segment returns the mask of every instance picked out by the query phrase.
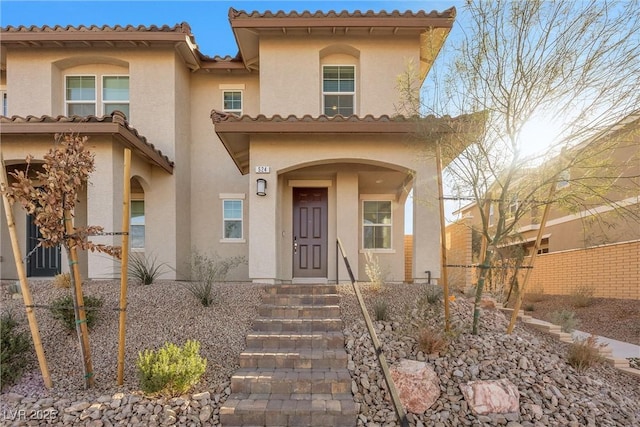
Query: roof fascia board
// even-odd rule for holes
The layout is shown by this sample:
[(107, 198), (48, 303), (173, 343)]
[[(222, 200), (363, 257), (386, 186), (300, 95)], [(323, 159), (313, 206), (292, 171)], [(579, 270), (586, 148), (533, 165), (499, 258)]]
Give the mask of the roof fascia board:
[(422, 29), (431, 27), (452, 28), (453, 23), (453, 19), (448, 17), (344, 17), (342, 18), (320, 17), (235, 17), (230, 19), (232, 28), (319, 28), (324, 27), (331, 28), (335, 27), (368, 28), (374, 27), (383, 28), (417, 28)]
[(2, 135), (38, 134), (42, 135), (71, 132), (75, 134), (86, 135), (108, 135), (113, 137), (121, 143), (126, 146), (133, 149), (151, 162), (173, 175), (173, 166), (166, 158), (156, 153), (153, 149), (138, 138), (129, 130), (125, 127), (117, 123), (78, 123), (67, 122), (63, 123), (2, 123)]
[(0, 43), (20, 42), (65, 41), (147, 41), (186, 42), (191, 45), (188, 34), (182, 33), (160, 32), (108, 31), (95, 32), (91, 31), (57, 31), (35, 32), (24, 31), (18, 32), (3, 31), (1, 36)]

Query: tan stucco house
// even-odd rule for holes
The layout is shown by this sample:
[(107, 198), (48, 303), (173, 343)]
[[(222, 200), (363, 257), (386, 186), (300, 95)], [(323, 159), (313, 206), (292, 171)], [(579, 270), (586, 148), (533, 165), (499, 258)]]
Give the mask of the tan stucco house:
[[(434, 141), (415, 138), (417, 121), (397, 115), (398, 94), (397, 79), (411, 63), (418, 64), (420, 82), (424, 80), (451, 28), (456, 11), (391, 13), (381, 12), (249, 13), (230, 9), (228, 18), (239, 49), (237, 57), (211, 57), (201, 53), (188, 25), (137, 27), (5, 27), (0, 36), (3, 107), (1, 126), (1, 150), (9, 170), (22, 167), (28, 153), (40, 160), (58, 132), (71, 132), (89, 136), (89, 148), (95, 153), (96, 170), (75, 214), (77, 223), (103, 226), (108, 231), (120, 231), (123, 187), (123, 148), (133, 149), (130, 248), (174, 267), (164, 278), (187, 278), (191, 251), (246, 257), (248, 263), (231, 272), (227, 279), (270, 283), (346, 281), (349, 277), (337, 254), (336, 239), (341, 239), (358, 280), (365, 280), (364, 251), (373, 251), (387, 272), (387, 280), (398, 282), (439, 277), (439, 232)], [(37, 250), (27, 268), (31, 276), (50, 276), (67, 267), (57, 251)], [(405, 202), (410, 189), (421, 203), (413, 204), (414, 237), (412, 275), (406, 278), (404, 245)], [(82, 261), (85, 278), (112, 278), (119, 270), (117, 262), (103, 255), (90, 253)], [(16, 275), (3, 211), (0, 229), (1, 252), (0, 279), (14, 279)], [(28, 228), (29, 218), (14, 206), (23, 254), (30, 250), (38, 231)], [(447, 130), (463, 118), (424, 119), (420, 125)], [(119, 245), (118, 236), (98, 236), (94, 242)]]

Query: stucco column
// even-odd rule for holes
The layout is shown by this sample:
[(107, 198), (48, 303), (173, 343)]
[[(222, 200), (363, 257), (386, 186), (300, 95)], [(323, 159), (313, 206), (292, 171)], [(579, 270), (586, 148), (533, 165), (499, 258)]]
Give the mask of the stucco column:
[[(337, 237), (341, 240), (356, 280), (358, 279), (359, 263), (359, 246), (360, 248), (359, 233), (360, 227), (359, 206), (358, 174), (354, 172), (338, 172), (336, 178), (336, 231)], [(350, 279), (345, 265), (339, 253), (339, 278), (341, 282), (348, 282)], [(329, 245), (335, 245), (335, 242), (329, 242)], [(336, 273), (329, 273), (330, 276)]]
[[(95, 170), (90, 178), (90, 182), (86, 189), (87, 216), (86, 220), (88, 225), (102, 226), (105, 232), (115, 232), (120, 231), (121, 217), (122, 172), (123, 158), (116, 156), (111, 144), (101, 144), (94, 147), (89, 147), (95, 154)], [(98, 252), (87, 252), (88, 264), (88, 279), (104, 279), (119, 276), (119, 268), (114, 259), (109, 255)], [(90, 238), (91, 242), (109, 245), (120, 245), (120, 236), (95, 236)], [(119, 199), (119, 203), (114, 202)]]
[(414, 235), (413, 248), (413, 275), (415, 283), (425, 283), (428, 277), (427, 271), (431, 272), (432, 280), (440, 278), (440, 230), (437, 191), (437, 182), (434, 168), (426, 168), (416, 174), (414, 187), (413, 228)]
[[(277, 247), (277, 211), (278, 191), (277, 174), (273, 172), (269, 174), (250, 174), (248, 193), (250, 202), (249, 219), (249, 277), (253, 282), (272, 284), (276, 283), (277, 277), (278, 254)], [(266, 179), (267, 183), (266, 196), (257, 196), (256, 191), (256, 182), (258, 178)]]

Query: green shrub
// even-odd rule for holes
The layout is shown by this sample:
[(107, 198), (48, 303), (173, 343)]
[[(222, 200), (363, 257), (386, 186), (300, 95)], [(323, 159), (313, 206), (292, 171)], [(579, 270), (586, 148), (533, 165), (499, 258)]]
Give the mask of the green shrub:
[(567, 358), (568, 363), (580, 372), (582, 372), (602, 360), (599, 350), (605, 344), (599, 344), (594, 336), (593, 335), (582, 339), (576, 339), (569, 347)]
[(441, 302), (443, 295), (443, 291), (441, 287), (436, 285), (426, 285), (423, 296), (424, 300), (429, 304), (437, 304)]
[[(69, 295), (54, 300), (51, 304), (51, 311), (54, 318), (61, 321), (68, 330), (74, 331), (76, 328), (76, 321), (72, 297)], [(84, 303), (87, 328), (91, 328), (96, 321), (98, 316), (98, 310), (103, 304), (102, 299), (98, 297), (84, 296)]]
[(199, 355), (200, 343), (194, 340), (188, 340), (182, 348), (172, 343), (165, 343), (164, 347), (156, 351), (148, 350), (139, 353), (136, 364), (141, 388), (147, 395), (160, 395), (168, 397), (174, 397), (185, 393), (199, 381), (206, 369), (207, 361)]
[(137, 282), (143, 285), (150, 285), (162, 274), (166, 271), (167, 263), (158, 263), (157, 257), (149, 257), (149, 258), (142, 254), (133, 254), (129, 258), (128, 271), (128, 275)]
[(389, 320), (388, 305), (386, 301), (382, 300), (377, 300), (374, 305), (374, 312), (375, 320), (378, 321), (387, 321)]
[(4, 385), (14, 382), (21, 374), (25, 366), (27, 361), (25, 353), (30, 350), (30, 340), (25, 332), (15, 331), (18, 324), (11, 314), (7, 313), (2, 315), (0, 319), (0, 350), (1, 354), (0, 359), (0, 384)]
[(580, 323), (579, 319), (575, 319), (575, 312), (568, 310), (564, 309), (560, 311), (556, 311), (551, 314), (551, 318), (553, 323), (558, 325), (561, 327), (561, 331), (568, 333), (572, 332)]
[(246, 262), (245, 258), (240, 256), (223, 259), (216, 254), (209, 256), (195, 251), (191, 257), (191, 275), (192, 281), (183, 283), (185, 287), (204, 307), (209, 307), (214, 301), (214, 296), (212, 295), (213, 285), (215, 282), (224, 280), (231, 269)]

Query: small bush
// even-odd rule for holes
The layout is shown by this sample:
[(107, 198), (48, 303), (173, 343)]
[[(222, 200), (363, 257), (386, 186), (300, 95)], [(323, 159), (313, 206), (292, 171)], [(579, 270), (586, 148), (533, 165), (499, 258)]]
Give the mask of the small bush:
[(590, 337), (575, 340), (575, 342), (570, 345), (567, 358), (568, 363), (580, 372), (582, 372), (602, 360), (602, 356), (600, 355), (599, 350), (605, 344), (599, 344), (594, 335), (588, 336)]
[(148, 258), (142, 254), (133, 254), (129, 259), (128, 271), (128, 275), (137, 282), (143, 285), (150, 285), (161, 275), (166, 271), (167, 263), (158, 263), (157, 257)]
[(15, 331), (18, 324), (11, 314), (7, 313), (2, 315), (0, 319), (0, 348), (1, 352), (0, 361), (0, 384), (3, 386), (14, 382), (21, 374), (27, 362), (25, 355), (30, 349), (30, 340), (25, 332)]
[(214, 301), (214, 296), (212, 295), (213, 285), (215, 282), (224, 280), (230, 270), (246, 262), (245, 258), (240, 256), (223, 259), (216, 254), (210, 256), (196, 252), (193, 252), (191, 259), (191, 277), (193, 281), (184, 283), (185, 288), (204, 306), (209, 307)]
[(387, 321), (390, 319), (388, 311), (388, 305), (386, 301), (382, 300), (379, 300), (375, 302), (374, 307), (374, 312), (375, 320), (378, 321)]
[(569, 333), (573, 331), (580, 323), (579, 319), (575, 319), (575, 312), (568, 310), (555, 311), (551, 314), (551, 318), (553, 323), (558, 325), (561, 327), (561, 331)]
[[(73, 331), (76, 329), (76, 321), (72, 297), (68, 295), (67, 296), (61, 297), (53, 301), (51, 311), (54, 318), (61, 321), (68, 330)], [(91, 328), (96, 321), (98, 316), (98, 310), (103, 304), (102, 299), (98, 297), (84, 296), (84, 303), (87, 328)]]
[(364, 252), (365, 262), (365, 272), (370, 280), (371, 286), (372, 291), (376, 292), (380, 291), (384, 282), (386, 274), (380, 264), (378, 257), (374, 255), (372, 251), (368, 250)]
[(66, 289), (70, 288), (71, 284), (71, 278), (70, 273), (61, 273), (54, 276), (54, 278), (53, 283), (56, 288), (61, 288)]
[(444, 334), (429, 327), (425, 327), (419, 330), (417, 339), (418, 349), (426, 354), (438, 354), (446, 350), (448, 343), (448, 339)]
[(424, 292), (423, 297), (428, 304), (439, 304), (442, 300), (443, 295), (443, 291), (441, 287), (436, 285), (426, 285)]
[(136, 364), (141, 388), (147, 395), (160, 395), (168, 397), (175, 397), (185, 393), (200, 380), (206, 369), (207, 361), (199, 355), (200, 343), (194, 340), (189, 340), (181, 347), (167, 342), (162, 348), (156, 351), (150, 350), (145, 350), (139, 353)]
[(577, 288), (572, 292), (571, 297), (571, 301), (573, 306), (577, 308), (587, 307), (591, 305), (593, 301), (593, 296), (595, 292), (595, 288), (591, 286), (584, 285)]

